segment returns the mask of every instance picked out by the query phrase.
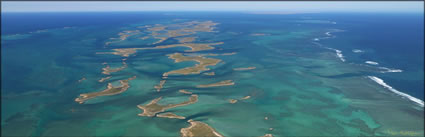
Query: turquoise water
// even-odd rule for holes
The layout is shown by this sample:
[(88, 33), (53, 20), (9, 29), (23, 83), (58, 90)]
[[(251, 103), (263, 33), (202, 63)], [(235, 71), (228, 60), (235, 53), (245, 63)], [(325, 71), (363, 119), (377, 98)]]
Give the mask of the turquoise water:
[[(387, 135), (400, 136), (423, 136), (423, 106), (394, 93), (366, 76), (375, 76), (382, 79), (394, 89), (423, 100), (423, 33), (417, 32), (417, 28), (423, 27), (423, 15), (379, 15), (383, 19), (370, 21), (378, 15), (363, 14), (356, 15), (348, 14), (341, 18), (341, 14), (260, 15), (233, 13), (93, 13), (89, 14), (77, 13), (60, 13), (49, 15), (38, 13), (27, 20), (38, 17), (44, 20), (35, 22), (37, 27), (24, 29), (18, 25), (26, 26), (24, 15), (14, 15), (2, 16), (3, 20), (11, 19), (9, 23), (2, 23), (2, 114), (2, 136), (58, 136), (62, 135), (83, 136), (179, 136), (181, 128), (189, 126), (187, 120), (192, 119), (206, 123), (225, 136), (261, 136), (265, 134), (271, 134), (275, 136), (361, 136)], [(151, 47), (152, 39), (141, 40), (137, 38), (149, 35), (144, 31), (140, 34), (108, 46), (104, 44), (124, 30), (144, 30), (136, 27), (147, 25), (180, 23), (194, 20), (203, 21), (210, 20), (221, 24), (215, 26), (215, 32), (202, 32), (194, 35), (198, 37), (194, 43), (225, 42), (214, 49), (197, 52), (218, 54), (236, 52), (233, 56), (209, 56), (223, 61), (206, 72), (215, 72), (215, 76), (197, 75), (170, 75), (160, 92), (156, 92), (154, 86), (158, 84), (164, 72), (192, 66), (197, 62), (186, 62), (176, 63), (165, 55), (175, 53), (183, 53), (188, 48), (174, 48), (151, 50), (140, 50), (127, 59), (128, 68), (112, 74), (112, 78), (102, 83), (97, 81), (107, 75), (101, 74), (104, 62), (113, 67), (121, 67), (123, 57), (107, 54), (96, 54), (96, 52), (107, 52), (115, 48), (142, 47)], [(189, 105), (166, 110), (187, 118), (183, 120), (153, 117), (142, 117), (136, 115), (143, 112), (135, 106), (145, 104), (158, 97), (164, 97), (159, 103), (174, 103), (186, 100), (190, 96), (177, 92), (182, 88), (199, 95), (199, 102)], [(104, 90), (108, 81), (117, 84), (118, 80), (126, 79), (137, 75), (135, 80), (130, 81), (130, 88), (121, 94), (99, 97), (80, 104), (74, 101), (79, 94)], [(233, 80), (236, 85), (210, 88), (196, 88), (197, 85), (214, 83), (223, 80)], [(234, 68), (256, 66), (256, 70), (234, 71)], [(237, 99), (250, 95), (251, 99), (241, 100), (234, 104), (229, 103), (229, 99)], [(175, 44), (179, 41), (171, 39), (157, 45)], [(388, 19), (405, 20), (382, 26)], [(403, 70), (401, 72), (386, 72), (381, 67)], [(344, 61), (337, 56), (335, 49), (341, 51)], [(367, 61), (379, 62), (379, 66), (363, 63)], [(53, 20), (65, 20), (70, 20), (54, 24)], [(413, 37), (400, 37), (401, 33)], [(254, 36), (259, 33), (265, 36)], [(362, 52), (352, 52), (356, 49)]]

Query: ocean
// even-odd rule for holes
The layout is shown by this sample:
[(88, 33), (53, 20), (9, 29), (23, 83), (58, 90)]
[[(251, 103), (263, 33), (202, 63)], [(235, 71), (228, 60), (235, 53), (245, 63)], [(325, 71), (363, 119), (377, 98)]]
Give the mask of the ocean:
[[(188, 119), (206, 123), (224, 136), (261, 136), (267, 134), (278, 136), (367, 136), (382, 135), (405, 136), (423, 136), (424, 65), (424, 13), (320, 13), (298, 14), (256, 14), (232, 12), (117, 12), (63, 13), (2, 13), (1, 40), (1, 81), (2, 109), (1, 118), (2, 136), (58, 136), (62, 135), (83, 136), (179, 136), (181, 129), (189, 126)], [(151, 44), (155, 39), (142, 39), (150, 33), (143, 26), (156, 24), (169, 25), (182, 23), (192, 21), (211, 21), (217, 23), (212, 32), (202, 32), (193, 34), (197, 39), (192, 43), (205, 43), (224, 42), (213, 49), (194, 52), (187, 51), (185, 47), (144, 50), (139, 50), (128, 57), (109, 54), (97, 54), (123, 48), (142, 48), (180, 43), (176, 39), (170, 38), (158, 44)], [(194, 66), (198, 62), (188, 61), (178, 63), (166, 56), (173, 53), (195, 54), (221, 54), (217, 56), (206, 56), (222, 61), (199, 74), (169, 76), (160, 92), (154, 88), (164, 78), (162, 73), (186, 67)], [(185, 101), (188, 96), (178, 92), (182, 88), (199, 96), (197, 103), (165, 110), (186, 117), (182, 119), (174, 119), (155, 117), (143, 117), (136, 115), (143, 112), (136, 106), (146, 104), (159, 97), (164, 98), (159, 103), (167, 104)], [(96, 97), (80, 104), (74, 100), (81, 94), (102, 91), (110, 83), (115, 86), (119, 84), (119, 80), (127, 79), (133, 76), (137, 77), (130, 81), (128, 90), (116, 95)], [(201, 88), (196, 86), (225, 80), (232, 80), (236, 84), (229, 86)], [(108, 75), (102, 74), (104, 63), (113, 68), (122, 67), (124, 59), (128, 66), (122, 70)], [(121, 37), (120, 34), (130, 30), (139, 30), (141, 34), (131, 35), (121, 41), (105, 44)], [(256, 67), (251, 70), (236, 71), (234, 68)], [(112, 76), (105, 82), (97, 81), (107, 76)], [(204, 75), (203, 72), (215, 72), (213, 76)], [(237, 103), (229, 103), (229, 99), (239, 99)], [(251, 97), (245, 100), (241, 99), (247, 96)], [(220, 55), (234, 53), (234, 55)]]

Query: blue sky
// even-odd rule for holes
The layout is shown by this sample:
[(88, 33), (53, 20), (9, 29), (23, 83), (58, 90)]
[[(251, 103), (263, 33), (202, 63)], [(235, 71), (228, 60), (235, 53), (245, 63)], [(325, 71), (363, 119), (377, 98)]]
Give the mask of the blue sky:
[(105, 11), (270, 11), (293, 12), (354, 12), (352, 11), (361, 12), (419, 12), (423, 13), (424, 7), (424, 1), (394, 2), (386, 1), (378, 2), (369, 1), (355, 2), (344, 1), (334, 2), (326, 1), (312, 2), (292, 1), (288, 2), (280, 1), (268, 1), (264, 2), (256, 1), (243, 1), (239, 2), (213, 1), (204, 2), (196, 1), (162, 1), (158, 2), (148, 1), (124, 2), (110, 1), (112, 2), (98, 1), (87, 2), (81, 1), (62, 1), (50, 2), (46, 1), (42, 2), (28, 2), (23, 1), (15, 2), (7, 1), (9, 2), (1, 2), (1, 6), (2, 12), (81, 12), (94, 11), (98, 12)]

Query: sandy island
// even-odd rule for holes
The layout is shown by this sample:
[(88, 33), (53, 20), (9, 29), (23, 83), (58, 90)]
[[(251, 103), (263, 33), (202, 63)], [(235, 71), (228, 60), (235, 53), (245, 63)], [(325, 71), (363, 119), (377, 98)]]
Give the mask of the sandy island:
[(166, 111), (165, 110), (181, 106), (183, 106), (195, 103), (198, 101), (198, 95), (191, 95), (191, 96), (188, 101), (185, 101), (181, 103), (177, 104), (173, 104), (161, 105), (156, 103), (162, 99), (162, 97), (157, 98), (153, 100), (149, 103), (145, 105), (139, 105), (137, 106), (138, 108), (143, 110), (143, 113), (137, 115), (142, 116), (146, 116), (151, 117), (155, 116), (155, 114), (162, 112)]
[(209, 125), (202, 122), (190, 120), (187, 121), (191, 124), (189, 127), (185, 128), (183, 128), (180, 130), (181, 134), (182, 137), (222, 137), (224, 136), (219, 133), (213, 128), (209, 126)]
[(221, 81), (216, 83), (201, 85), (196, 86), (199, 88), (201, 88), (213, 87), (222, 86), (230, 86), (236, 84), (231, 80), (223, 80), (225, 81)]
[(212, 58), (208, 58), (200, 56), (184, 56), (180, 53), (176, 53), (167, 55), (170, 58), (175, 60), (175, 63), (186, 61), (195, 61), (200, 63), (195, 65), (196, 66), (188, 67), (181, 69), (175, 70), (164, 73), (163, 76), (167, 76), (171, 74), (181, 74), (185, 75), (192, 74), (199, 74), (203, 71), (211, 70), (206, 66), (214, 66), (220, 62), (222, 60)]
[(137, 77), (135, 76), (132, 77), (125, 80), (120, 80), (120, 82), (121, 86), (117, 87), (113, 87), (112, 84), (113, 83), (108, 83), (107, 89), (103, 90), (104, 91), (88, 93), (80, 94), (80, 96), (79, 97), (75, 99), (75, 101), (80, 103), (81, 104), (85, 102), (87, 100), (100, 96), (106, 96), (119, 94), (125, 91), (130, 87), (129, 82), (129, 81), (134, 79)]

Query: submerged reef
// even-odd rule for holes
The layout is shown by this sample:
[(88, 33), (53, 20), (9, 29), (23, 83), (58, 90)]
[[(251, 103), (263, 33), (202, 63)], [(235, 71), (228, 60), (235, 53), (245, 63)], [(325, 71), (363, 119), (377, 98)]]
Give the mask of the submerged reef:
[(135, 76), (134, 76), (130, 78), (125, 80), (120, 80), (120, 82), (121, 86), (117, 87), (112, 86), (112, 83), (108, 83), (107, 89), (103, 90), (103, 91), (88, 93), (80, 94), (80, 96), (79, 97), (75, 99), (75, 101), (81, 104), (85, 102), (87, 100), (100, 96), (106, 96), (119, 94), (125, 91), (130, 87), (129, 82), (129, 81), (134, 79), (137, 77)]
[(232, 70), (238, 71), (249, 70), (256, 69), (256, 67), (247, 67), (245, 68), (235, 68)]

